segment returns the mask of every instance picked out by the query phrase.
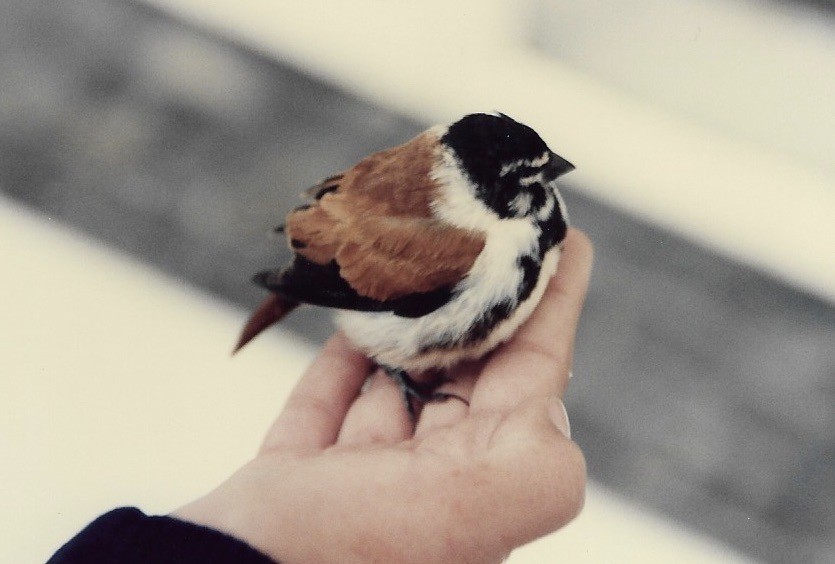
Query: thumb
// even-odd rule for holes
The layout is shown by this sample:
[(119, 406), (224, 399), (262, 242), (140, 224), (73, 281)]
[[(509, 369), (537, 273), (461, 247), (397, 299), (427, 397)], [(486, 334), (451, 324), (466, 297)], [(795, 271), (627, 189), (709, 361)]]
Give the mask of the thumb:
[(584, 503), (586, 479), (585, 459), (578, 445), (570, 440), (570, 426), (565, 408), (559, 397), (533, 398), (510, 412), (496, 429), (490, 451), (493, 463), (506, 469), (504, 475), (508, 477), (500, 487), (506, 488), (504, 499), (511, 501), (505, 506), (507, 522), (517, 540), (517, 546), (558, 530), (578, 515)]

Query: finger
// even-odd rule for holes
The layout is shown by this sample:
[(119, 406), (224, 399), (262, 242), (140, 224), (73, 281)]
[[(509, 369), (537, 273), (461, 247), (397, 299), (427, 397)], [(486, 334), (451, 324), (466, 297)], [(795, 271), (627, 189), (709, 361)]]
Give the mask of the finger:
[(318, 450), (334, 444), (348, 409), (359, 393), (371, 367), (371, 361), (353, 348), (341, 333), (331, 338), (295, 387), (281, 413), (269, 431), (261, 447), (261, 452), (282, 448), (300, 448)]
[(495, 494), (498, 499), (514, 500), (503, 505), (506, 530), (509, 537), (515, 537), (515, 546), (519, 545), (561, 528), (576, 516), (582, 508), (585, 496), (586, 468), (584, 456), (577, 445), (569, 439), (570, 428), (564, 406), (557, 396), (549, 398), (535, 398), (526, 402), (507, 416), (493, 433), (489, 456), (497, 476), (505, 476), (497, 485), (498, 490)]
[(532, 396), (561, 395), (566, 387), (572, 360), (575, 334), (589, 282), (593, 257), (592, 245), (586, 234), (572, 228), (566, 237), (556, 275), (550, 281), (541, 301), (529, 319), (511, 340), (498, 348), (488, 361), (474, 392), (471, 405), (473, 409), (507, 409)]
[(341, 445), (395, 444), (410, 438), (413, 432), (413, 425), (405, 404), (401, 390), (394, 381), (381, 370), (377, 370), (372, 377), (367, 389), (355, 400), (348, 411), (336, 442)]

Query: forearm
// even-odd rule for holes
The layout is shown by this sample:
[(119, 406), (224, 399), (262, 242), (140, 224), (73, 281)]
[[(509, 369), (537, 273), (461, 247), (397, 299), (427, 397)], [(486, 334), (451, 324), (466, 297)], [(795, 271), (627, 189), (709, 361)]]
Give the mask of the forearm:
[(128, 564), (146, 562), (187, 564), (192, 562), (197, 563), (275, 564), (273, 560), (242, 541), (210, 528), (166, 516), (148, 516), (135, 508), (119, 508), (105, 514), (95, 520), (54, 554), (48, 564), (86, 564), (113, 563)]

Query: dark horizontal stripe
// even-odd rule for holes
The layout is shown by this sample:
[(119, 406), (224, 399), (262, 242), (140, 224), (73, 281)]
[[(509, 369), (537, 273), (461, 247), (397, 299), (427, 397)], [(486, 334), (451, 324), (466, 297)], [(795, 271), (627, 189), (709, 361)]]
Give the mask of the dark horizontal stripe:
[(452, 295), (452, 287), (446, 286), (427, 292), (415, 293), (384, 301), (376, 300), (359, 294), (340, 276), (338, 265), (334, 260), (322, 266), (298, 255), (288, 268), (258, 273), (253, 279), (256, 284), (292, 300), (319, 306), (359, 311), (378, 312), (390, 311), (396, 315), (409, 318), (417, 318), (428, 314), (438, 309), (450, 300)]

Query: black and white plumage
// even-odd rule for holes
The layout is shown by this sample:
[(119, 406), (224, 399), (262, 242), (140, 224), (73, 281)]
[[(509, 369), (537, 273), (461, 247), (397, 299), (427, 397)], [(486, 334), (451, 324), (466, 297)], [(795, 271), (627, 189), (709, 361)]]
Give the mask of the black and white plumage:
[(239, 342), (238, 349), (301, 302), (338, 309), (337, 324), (357, 347), (399, 379), (407, 392), (423, 397), (428, 393), (409, 378), (408, 373), (447, 368), (464, 359), (479, 358), (510, 337), (534, 310), (556, 268), (567, 227), (566, 208), (554, 181), (575, 167), (552, 151), (534, 130), (504, 115), (471, 114), (448, 126), (435, 126), (405, 144), (367, 157), (349, 170), (329, 178), (307, 191), (312, 201), (290, 213), (283, 229), (296, 257), (287, 268), (257, 274), (255, 280), (273, 293), (248, 322)]

